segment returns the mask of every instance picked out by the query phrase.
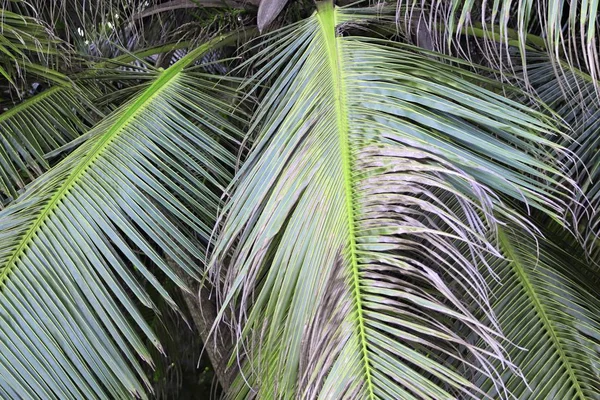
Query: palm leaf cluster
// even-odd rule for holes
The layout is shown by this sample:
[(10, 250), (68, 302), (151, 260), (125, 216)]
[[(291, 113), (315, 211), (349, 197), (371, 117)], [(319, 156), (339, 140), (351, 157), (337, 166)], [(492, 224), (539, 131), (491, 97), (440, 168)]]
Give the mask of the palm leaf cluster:
[[(585, 71), (594, 79), (598, 79), (600, 70), (598, 37), (600, 30), (597, 21), (599, 5), (596, 1), (558, 0), (504, 1), (486, 2), (451, 0), (434, 0), (422, 2), (400, 1), (399, 14), (403, 14), (402, 25), (428, 31), (432, 39), (432, 45), (441, 51), (459, 54), (468, 58), (474, 54), (483, 55), (498, 68), (503, 69), (514, 63), (508, 58), (511, 48), (518, 51), (521, 58), (514, 66), (525, 64), (527, 56), (533, 48), (541, 48), (555, 62), (561, 62)], [(475, 45), (465, 47), (464, 36), (472, 36), (483, 40)]]
[[(0, 63), (0, 75), (6, 82), (19, 91), (23, 89), (18, 83), (27, 73), (37, 78), (63, 84), (66, 80), (64, 75), (52, 68), (60, 54), (60, 41), (55, 37), (50, 29), (42, 22), (31, 17), (12, 12), (2, 7), (0, 11), (0, 52), (2, 56)], [(17, 92), (17, 97), (22, 93)]]
[[(455, 71), (402, 47), (391, 47), (374, 39), (335, 37), (335, 26), (348, 16), (338, 11), (321, 9), (315, 18), (280, 39), (295, 59), (272, 61), (286, 65), (276, 82), (293, 81), (290, 85), (277, 85), (264, 102), (268, 106), (257, 114), (265, 119), (254, 154), (240, 171), (220, 242), (231, 247), (217, 248), (226, 266), (224, 291), (228, 303), (236, 298), (242, 317), (233, 324), (245, 327), (241, 337), (259, 348), (261, 357), (252, 363), (236, 398), (248, 397), (246, 382), (255, 377), (259, 382), (258, 398), (277, 398), (297, 388), (328, 397), (405, 398), (425, 396), (444, 399), (462, 391), (477, 397), (478, 391), (455, 372), (432, 360), (440, 357), (460, 359), (467, 350), (475, 361), (470, 367), (491, 376), (498, 374), (478, 347), (468, 343), (467, 338), (478, 337), (499, 351), (491, 356), (508, 364), (498, 343), (503, 335), (494, 329), (495, 317), (488, 315), (491, 325), (482, 327), (452, 289), (460, 287), (472, 296), (469, 300), (485, 311), (489, 306), (488, 292), (476, 268), (494, 248), (486, 238), (499, 222), (513, 220), (512, 211), (490, 193), (526, 197), (531, 206), (561, 208), (555, 184), (534, 179), (561, 173), (548, 170), (540, 172), (538, 161), (557, 149), (552, 143), (543, 139), (545, 127), (521, 112), (519, 106), (489, 95), (483, 100), (478, 89), (485, 81), (458, 80)], [(332, 289), (326, 290), (328, 279), (336, 279), (337, 298), (330, 298)], [(465, 337), (450, 333), (452, 324), (464, 325)], [(314, 345), (314, 354), (305, 354), (302, 346)], [(404, 380), (394, 373), (414, 369)], [(495, 135), (500, 124), (510, 135)], [(529, 154), (517, 151), (526, 142)], [(510, 147), (512, 156), (504, 158), (502, 152)], [(329, 377), (316, 371), (337, 371)], [(416, 346), (429, 357), (413, 352)], [(476, 115), (469, 106), (478, 104)], [(507, 119), (498, 119), (500, 109)], [(327, 244), (322, 252), (313, 250)], [(425, 379), (417, 371), (427, 371)]]
[(577, 199), (579, 204), (577, 213), (580, 220), (579, 226), (584, 246), (593, 251), (596, 247), (596, 239), (599, 233), (598, 228), (598, 202), (599, 198), (598, 173), (599, 158), (598, 143), (600, 130), (599, 111), (599, 98), (595, 80), (588, 74), (574, 67), (568, 67), (561, 64), (557, 66), (545, 56), (533, 53), (529, 58), (527, 69), (531, 84), (540, 98), (544, 100), (560, 118), (566, 122), (570, 128), (569, 134), (560, 141), (575, 157), (570, 163), (569, 173), (572, 177), (576, 178), (585, 195)]
[[(444, 0), (337, 6), (330, 2), (257, 1), (250, 5), (160, 1), (61, 2), (11, 1), (1, 10), (0, 55), (4, 107), (0, 116), (0, 398), (96, 399), (161, 398), (167, 396), (164, 376), (179, 370), (176, 364), (164, 365), (190, 323), (201, 336), (225, 399), (600, 399), (600, 270), (598, 266), (598, 98), (597, 2), (548, 0), (483, 2)], [(38, 90), (25, 92), (34, 80)]]

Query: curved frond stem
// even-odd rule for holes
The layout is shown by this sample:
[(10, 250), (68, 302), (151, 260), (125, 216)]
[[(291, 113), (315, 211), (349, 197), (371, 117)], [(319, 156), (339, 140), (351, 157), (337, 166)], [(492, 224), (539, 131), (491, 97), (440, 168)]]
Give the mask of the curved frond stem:
[[(509, 225), (500, 229), (498, 239), (499, 248), (507, 258), (492, 261), (491, 265), (497, 276), (487, 275), (487, 280), (494, 295), (493, 307), (507, 339), (511, 342), (507, 348), (512, 360), (521, 370), (523, 376), (505, 375), (503, 380), (511, 396), (516, 399), (563, 398), (583, 400), (594, 399), (600, 396), (600, 374), (597, 367), (600, 362), (598, 347), (600, 343), (600, 307), (597, 284), (599, 278), (597, 270), (586, 264), (584, 254), (579, 244), (562, 229), (553, 231), (540, 226), (541, 233), (525, 232), (518, 228)], [(481, 376), (474, 379), (490, 398), (496, 398), (499, 394), (490, 379)]]
[(32, 238), (36, 235), (38, 230), (66, 194), (95, 160), (110, 144), (136, 116), (143, 112), (154, 97), (160, 96), (161, 91), (187, 66), (201, 54), (227, 38), (231, 39), (232, 36), (220, 36), (212, 41), (200, 46), (188, 54), (176, 64), (162, 73), (142, 95), (138, 97), (105, 133), (101, 136), (75, 169), (70, 172), (69, 176), (55, 192), (38, 215), (31, 227), (23, 237), (10, 258), (6, 261), (0, 274), (0, 290), (6, 278), (11, 271), (16, 262), (27, 248)]
[(348, 250), (352, 273), (354, 301), (357, 317), (357, 326), (359, 339), (362, 349), (362, 361), (364, 365), (368, 398), (375, 399), (371, 374), (369, 355), (367, 348), (368, 343), (365, 332), (365, 323), (363, 313), (364, 304), (362, 299), (360, 273), (357, 258), (356, 227), (355, 212), (357, 207), (354, 195), (355, 191), (353, 176), (354, 163), (349, 141), (348, 117), (345, 91), (346, 85), (343, 79), (344, 68), (343, 63), (344, 56), (342, 48), (338, 46), (336, 39), (336, 31), (337, 23), (332, 3), (328, 1), (319, 3), (317, 15), (326, 46), (334, 89), (335, 110), (337, 122), (337, 129), (339, 136), (345, 195), (346, 214), (348, 219)]
[(527, 271), (523, 266), (523, 261), (511, 243), (503, 229), (499, 229), (498, 236), (501, 249), (505, 252), (511, 266), (522, 285), (522, 286), (542, 323), (550, 338), (552, 345), (555, 350), (561, 365), (575, 390), (575, 398), (582, 400), (587, 398), (584, 394), (577, 378), (571, 364), (571, 360), (567, 357), (563, 349), (563, 344), (559, 339), (558, 333), (554, 327), (554, 323), (550, 319), (547, 311), (544, 305), (540, 300), (539, 296), (535, 287), (532, 283)]

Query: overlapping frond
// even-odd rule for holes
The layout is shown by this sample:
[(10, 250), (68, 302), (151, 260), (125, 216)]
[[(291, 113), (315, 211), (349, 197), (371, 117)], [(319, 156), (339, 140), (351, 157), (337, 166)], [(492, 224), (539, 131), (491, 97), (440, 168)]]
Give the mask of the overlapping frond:
[(46, 155), (58, 149), (79, 137), (83, 131), (90, 127), (101, 113), (88, 101), (89, 96), (70, 86), (56, 86), (28, 99), (0, 115), (0, 198), (7, 198), (16, 197), (17, 192), (29, 182), (47, 170), (49, 165)]
[[(553, 179), (562, 174), (553, 164), (561, 149), (544, 137), (552, 132), (541, 115), (480, 87), (492, 83), (424, 56), (410, 47), (372, 38), (338, 34), (346, 26), (355, 27), (365, 23), (358, 12), (347, 13), (324, 2), (313, 17), (275, 33), (262, 53), (261, 72), (278, 76), (257, 113), (258, 141), (235, 181), (213, 257), (213, 278), (225, 307), (221, 317), (230, 321), (239, 340), (236, 353), (241, 361), (240, 377), (227, 395), (231, 398), (371, 398), (417, 399), (480, 398), (484, 395), (469, 378), (479, 372), (493, 380), (503, 392), (502, 372), (515, 371), (500, 344), (502, 337), (491, 308), (485, 278), (478, 270), (483, 259), (499, 253), (487, 237), (493, 237), (498, 219), (518, 221), (494, 193), (518, 199), (559, 219), (565, 211), (567, 189)], [(478, 320), (466, 305), (476, 302), (487, 317)], [(454, 368), (446, 359), (456, 360), (461, 367)]]
[(14, 13), (2, 8), (0, 12), (0, 76), (19, 89), (17, 78), (21, 78), (26, 73), (48, 81), (60, 83), (65, 83), (69, 80), (56, 69), (52, 62), (59, 54), (58, 47), (60, 40), (53, 36), (52, 32), (39, 21), (33, 18)]
[(165, 260), (165, 256), (193, 277), (198, 278), (200, 265), (216, 213), (220, 191), (229, 182), (235, 159), (232, 148), (240, 134), (227, 118), (230, 113), (232, 90), (222, 87), (210, 76), (188, 71), (184, 68), (208, 50), (230, 39), (219, 37), (191, 52), (176, 64), (162, 72), (148, 88), (103, 120), (88, 133), (88, 139), (58, 165), (34, 181), (20, 198), (0, 213), (0, 337), (0, 393), (3, 398), (45, 398), (78, 399), (147, 397), (149, 383), (140, 362), (152, 363), (140, 335), (144, 336), (160, 350), (160, 346), (137, 306), (154, 307), (140, 280), (145, 280), (175, 308), (159, 277), (167, 277), (186, 290), (186, 286)]
[[(398, 9), (401, 23), (422, 25), (433, 38), (437, 48), (467, 56), (472, 56), (476, 61), (478, 57), (487, 57), (501, 70), (510, 66), (509, 46), (516, 46), (521, 54), (521, 62), (525, 62), (527, 52), (532, 49), (531, 44), (543, 50), (555, 61), (563, 60), (570, 66), (574, 66), (585, 71), (596, 80), (600, 77), (600, 65), (598, 36), (600, 31), (599, 16), (599, 2), (586, 0), (533, 0), (523, 1), (505, 0), (499, 1), (449, 0), (432, 0), (424, 1), (400, 0)], [(463, 33), (483, 40), (478, 44), (464, 41)]]
[(17, 192), (32, 180), (48, 169), (58, 156), (74, 149), (87, 138), (81, 135), (104, 115), (145, 89), (156, 79), (160, 72), (157, 68), (142, 64), (145, 57), (162, 53), (173, 48), (189, 47), (189, 43), (184, 43), (148, 49), (93, 63), (83, 71), (71, 76), (73, 83), (50, 87), (42, 92), (27, 99), (0, 114), (0, 193), (2, 201), (0, 207), (16, 196)]
[(157, 0), (133, 0), (125, 2), (117, 0), (92, 0), (83, 2), (76, 0), (57, 0), (53, 1), (37, 0), (28, 1), (18, 0), (8, 0), (9, 6), (14, 12), (39, 18), (44, 21), (54, 30), (72, 43), (90, 39), (88, 30), (94, 30), (93, 35), (101, 35), (105, 39), (112, 33), (112, 29), (106, 29), (110, 26), (116, 27), (134, 13), (139, 12)]
[[(190, 41), (179, 41), (158, 46), (154, 46), (133, 51), (121, 51), (118, 56), (111, 58), (101, 58), (88, 65), (87, 69), (73, 78), (77, 82), (91, 82), (99, 87), (104, 94), (95, 98), (95, 104), (105, 107), (114, 107), (124, 103), (128, 99), (148, 86), (156, 77), (162, 69), (167, 68), (186, 56), (189, 51), (196, 46)], [(225, 75), (231, 70), (228, 65), (226, 49), (220, 48), (207, 52), (194, 62), (198, 72), (220, 75)]]
[(566, 124), (565, 135), (553, 137), (557, 142), (567, 148), (575, 157), (571, 160), (565, 160), (569, 175), (576, 179), (582, 190), (582, 195), (577, 197), (576, 213), (583, 242), (587, 250), (598, 249), (597, 242), (600, 230), (600, 154), (598, 150), (600, 145), (600, 96), (597, 90), (598, 82), (594, 82), (591, 76), (575, 68), (564, 64), (557, 67), (553, 61), (543, 54), (532, 52), (528, 53), (527, 73), (530, 84), (537, 94)]
[[(597, 282), (588, 278), (590, 270), (583, 260), (583, 249), (559, 236), (546, 238), (529, 234), (518, 229), (503, 229), (499, 237), (499, 246), (507, 260), (497, 260), (492, 267), (497, 276), (488, 276), (488, 281), (495, 296), (493, 306), (507, 339), (513, 343), (509, 346), (511, 358), (521, 369), (525, 379), (508, 374), (504, 374), (504, 382), (514, 398), (519, 400), (536, 399), (596, 399), (600, 397), (600, 303)], [(484, 379), (477, 384), (492, 398), (498, 398), (499, 394), (490, 379)]]

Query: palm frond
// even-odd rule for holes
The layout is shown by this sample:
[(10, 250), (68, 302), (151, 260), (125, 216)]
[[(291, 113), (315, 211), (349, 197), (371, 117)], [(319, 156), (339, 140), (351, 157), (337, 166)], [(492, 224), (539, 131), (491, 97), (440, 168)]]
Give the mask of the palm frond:
[(565, 63), (558, 65), (544, 54), (528, 52), (527, 73), (530, 85), (536, 93), (566, 124), (566, 135), (553, 137), (557, 142), (565, 147), (575, 156), (570, 160), (565, 160), (568, 174), (577, 180), (578, 184), (582, 189), (582, 195), (577, 198), (576, 215), (579, 222), (579, 228), (586, 250), (598, 249), (597, 240), (600, 234), (600, 153), (598, 149), (600, 145), (600, 96), (597, 90), (598, 82), (594, 82), (591, 76)]
[(25, 100), (0, 114), (0, 192), (3, 196), (0, 207), (9, 202), (29, 182), (47, 170), (58, 156), (75, 148), (90, 135), (81, 135), (103, 116), (150, 86), (160, 74), (160, 70), (147, 62), (145, 58), (156, 58), (160, 54), (177, 49), (190, 49), (190, 43), (186, 42), (150, 48), (91, 63), (81, 72), (71, 76), (72, 84), (51, 87), (36, 95)]
[(28, 99), (5, 112), (0, 115), (0, 194), (9, 198), (16, 197), (17, 192), (29, 182), (47, 170), (49, 166), (47, 155), (79, 137), (83, 131), (92, 126), (100, 112), (95, 109), (88, 99), (92, 97), (71, 86), (56, 86)]
[(208, 240), (221, 189), (229, 182), (235, 160), (231, 146), (239, 136), (238, 130), (226, 118), (230, 114), (232, 90), (222, 87), (210, 76), (189, 72), (185, 68), (205, 52), (228, 41), (231, 37), (219, 37), (191, 52), (176, 64), (162, 72), (148, 88), (94, 127), (85, 142), (59, 164), (33, 182), (21, 197), (0, 213), (0, 337), (0, 390), (4, 398), (30, 398), (92, 399), (146, 397), (150, 386), (140, 362), (153, 363), (139, 335), (144, 336), (160, 350), (160, 344), (138, 310), (138, 305), (155, 308), (139, 280), (144, 280), (173, 307), (177, 306), (137, 253), (142, 252), (156, 270), (185, 290), (186, 286), (164, 260), (166, 256), (192, 277), (198, 278), (204, 243)]
[[(131, 52), (124, 49), (115, 58), (102, 58), (89, 63), (84, 71), (72, 78), (75, 82), (81, 84), (90, 82), (98, 87), (104, 94), (95, 98), (94, 103), (99, 106), (111, 108), (120, 105), (152, 83), (161, 70), (167, 68), (183, 58), (196, 47), (193, 42), (183, 41), (136, 50)], [(227, 66), (229, 60), (226, 60), (228, 48), (216, 48), (203, 55), (193, 63), (198, 71), (216, 75), (226, 75), (231, 70)]]
[(16, 88), (21, 89), (16, 78), (22, 78), (26, 72), (42, 80), (58, 83), (65, 84), (69, 81), (64, 75), (57, 71), (53, 61), (58, 57), (60, 40), (54, 36), (51, 30), (46, 27), (39, 21), (33, 18), (14, 13), (4, 9), (0, 9), (0, 56), (0, 75)]
[(145, 50), (94, 63), (80, 73), (71, 76), (73, 83), (51, 87), (38, 94), (28, 98), (0, 114), (0, 193), (2, 197), (1, 207), (10, 202), (25, 185), (48, 169), (60, 154), (73, 149), (87, 138), (81, 135), (103, 116), (148, 87), (158, 76), (159, 70), (155, 68), (151, 70), (131, 64), (144, 57), (164, 51), (164, 47)]
[[(429, 58), (409, 46), (367, 37), (335, 34), (368, 23), (359, 12), (335, 9), (325, 1), (313, 17), (284, 29), (265, 39), (270, 45), (259, 53), (261, 69), (258, 82), (277, 76), (253, 123), (259, 137), (248, 159), (237, 176), (215, 249), (212, 270), (223, 308), (221, 318), (231, 323), (239, 340), (236, 353), (242, 366), (237, 382), (227, 395), (231, 398), (384, 398), (407, 399), (481, 398), (483, 394), (469, 378), (479, 371), (502, 387), (501, 372), (512, 367), (500, 343), (503, 339), (489, 303), (487, 286), (477, 267), (488, 254), (499, 254), (487, 237), (493, 236), (499, 220), (519, 220), (495, 193), (518, 199), (560, 220), (569, 191), (557, 181), (561, 173), (553, 164), (562, 149), (544, 137), (553, 130), (538, 113), (480, 87), (495, 84)], [(487, 315), (478, 321), (461, 297), (465, 292)], [(462, 368), (451, 367), (441, 357), (457, 360)], [(454, 334), (456, 324), (466, 327), (467, 335)]]
[[(400, 20), (406, 24), (422, 24), (435, 37), (438, 48), (452, 52), (467, 55), (472, 52), (490, 57), (501, 71), (510, 65), (509, 46), (518, 47), (523, 63), (533, 43), (555, 61), (565, 60), (567, 65), (583, 70), (595, 79), (600, 78), (600, 65), (598, 36), (600, 32), (599, 15), (599, 3), (595, 1), (561, 0), (497, 1), (449, 0), (435, 0), (420, 2), (401, 0), (398, 7)], [(461, 42), (461, 34), (466, 34), (483, 39), (483, 43), (477, 45)]]
[[(587, 277), (588, 266), (577, 256), (585, 254), (580, 247), (559, 237), (547, 237), (535, 236), (517, 229), (503, 229), (499, 237), (499, 246), (507, 260), (497, 260), (492, 267), (497, 276), (487, 278), (495, 297), (493, 306), (507, 339), (513, 342), (506, 347), (510, 349), (511, 358), (521, 369), (525, 379), (505, 374), (504, 378), (505, 384), (515, 399), (596, 399), (600, 396), (600, 305), (598, 289)], [(494, 383), (487, 378), (477, 383), (492, 398), (498, 398)]]

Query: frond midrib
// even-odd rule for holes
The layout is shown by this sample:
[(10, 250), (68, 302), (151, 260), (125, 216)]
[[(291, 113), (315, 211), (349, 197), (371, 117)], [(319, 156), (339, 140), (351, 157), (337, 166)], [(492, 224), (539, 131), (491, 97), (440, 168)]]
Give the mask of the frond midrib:
[(503, 229), (499, 227), (498, 232), (499, 243), (508, 256), (509, 262), (513, 270), (517, 276), (521, 284), (531, 301), (535, 309), (536, 313), (542, 322), (546, 331), (549, 335), (560, 361), (576, 391), (576, 398), (586, 399), (571, 363), (563, 349), (558, 335), (545, 309), (543, 304), (526, 271), (520, 266), (521, 262), (520, 257), (515, 250)]
[(183, 69), (205, 52), (219, 44), (225, 43), (226, 39), (231, 39), (234, 35), (221, 35), (195, 49), (169, 68), (161, 72), (157, 79), (138, 97), (106, 132), (100, 137), (96, 143), (47, 202), (25, 235), (21, 239), (0, 273), (0, 289), (4, 286), (7, 278), (21, 256), (26, 250), (40, 228), (61, 200), (84, 173), (106, 149), (120, 134), (131, 121), (146, 108), (151, 101), (168, 87), (179, 75)]
[(367, 389), (369, 398), (375, 399), (366, 337), (360, 281), (360, 277), (357, 256), (356, 223), (354, 201), (354, 182), (352, 169), (353, 165), (352, 155), (348, 138), (349, 134), (348, 114), (347, 110), (345, 85), (343, 73), (343, 57), (342, 50), (338, 45), (336, 35), (337, 17), (331, 1), (325, 1), (318, 4), (318, 11), (317, 15), (326, 45), (334, 88), (335, 105), (344, 183), (345, 201), (348, 229), (348, 249), (350, 254), (352, 289), (357, 316), (357, 328), (366, 378)]

